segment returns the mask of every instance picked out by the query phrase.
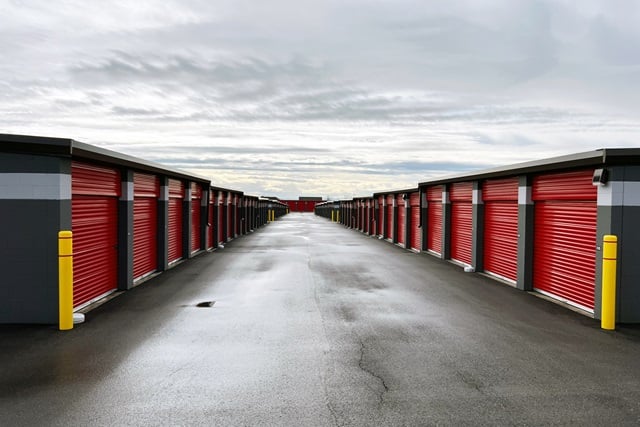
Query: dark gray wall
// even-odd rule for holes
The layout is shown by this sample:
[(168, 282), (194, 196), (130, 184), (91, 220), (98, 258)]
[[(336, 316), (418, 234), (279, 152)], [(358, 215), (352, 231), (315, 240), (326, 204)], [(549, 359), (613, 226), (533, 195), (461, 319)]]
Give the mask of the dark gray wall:
[(134, 201), (133, 170), (123, 171), (121, 178), (122, 186), (121, 196), (119, 201), (118, 220), (118, 290), (129, 290), (133, 285), (133, 269), (134, 237), (133, 233), (134, 219)]
[(533, 259), (534, 237), (534, 205), (531, 199), (532, 179), (526, 176), (521, 176), (519, 180), (518, 219), (517, 270), (517, 274), (516, 285), (518, 289), (529, 291), (533, 290)]
[(609, 182), (605, 185), (598, 188), (598, 206), (597, 239), (595, 294), (594, 316), (601, 319), (602, 254), (602, 243), (604, 235), (611, 234), (618, 236), (617, 301), (616, 317), (618, 322), (627, 323), (640, 323), (640, 261), (640, 191), (640, 166), (619, 166), (607, 168), (610, 174)]
[(0, 153), (0, 235), (0, 265), (3, 275), (0, 285), (0, 323), (31, 323), (58, 324), (58, 231), (71, 230), (71, 158), (63, 158), (22, 154)]

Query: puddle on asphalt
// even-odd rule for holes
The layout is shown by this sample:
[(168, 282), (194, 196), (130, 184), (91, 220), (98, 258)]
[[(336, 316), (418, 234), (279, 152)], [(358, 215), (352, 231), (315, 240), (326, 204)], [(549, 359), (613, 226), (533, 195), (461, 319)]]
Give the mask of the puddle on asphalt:
[(215, 301), (205, 301), (197, 304), (196, 303), (196, 307), (203, 308), (208, 308), (213, 307), (213, 306), (215, 303)]

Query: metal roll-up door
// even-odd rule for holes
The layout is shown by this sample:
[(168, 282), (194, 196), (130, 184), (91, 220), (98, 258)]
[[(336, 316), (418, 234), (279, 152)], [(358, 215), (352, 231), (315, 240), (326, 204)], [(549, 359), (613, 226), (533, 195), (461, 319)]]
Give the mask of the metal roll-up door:
[(594, 305), (596, 249), (597, 187), (592, 185), (593, 169), (583, 171), (551, 174), (534, 177), (532, 197), (534, 204), (534, 239), (533, 284), (534, 289), (589, 311), (593, 311)]
[(427, 249), (438, 254), (442, 254), (442, 231), (443, 221), (442, 198), (442, 194), (443, 190), (442, 186), (433, 186), (427, 188), (427, 194), (426, 192), (427, 202)]
[(420, 197), (419, 192), (410, 193), (410, 248), (420, 251), (421, 249), (421, 237), (420, 218)]
[(198, 252), (201, 248), (201, 214), (202, 192), (202, 186), (196, 183), (192, 183), (191, 186), (191, 240), (191, 253)]
[(383, 236), (384, 216), (384, 208), (385, 210), (384, 201), (384, 196), (379, 196), (378, 199), (378, 217), (376, 222), (377, 224), (377, 233), (379, 236)]
[(386, 205), (387, 212), (387, 216), (386, 220), (387, 224), (385, 238), (391, 239), (393, 235), (393, 228), (394, 214), (393, 216), (394, 208), (393, 209), (394, 201), (394, 195), (389, 195), (386, 200), (387, 206)]
[(234, 237), (234, 219), (235, 195), (231, 194), (228, 198), (227, 203), (227, 237), (226, 235), (227, 241), (231, 241)]
[(184, 189), (184, 184), (181, 180), (169, 179), (168, 185), (169, 189), (168, 216), (168, 262), (170, 263), (178, 260), (183, 257), (183, 211)]
[(473, 215), (472, 202), (472, 194), (473, 188), (471, 182), (453, 183), (450, 189), (451, 211), (451, 259), (469, 265), (471, 264), (472, 248), (472, 219)]
[(225, 219), (224, 213), (227, 208), (226, 205), (226, 194), (221, 192), (220, 196), (218, 208), (218, 243), (222, 243), (226, 241), (226, 237), (224, 227), (224, 217)]
[(73, 274), (73, 307), (83, 305), (114, 291), (117, 287), (118, 263), (118, 204), (121, 193), (121, 172), (116, 169), (73, 161), (72, 166), (72, 226), (74, 251)]
[(133, 236), (133, 279), (136, 280), (156, 271), (158, 263), (158, 199), (160, 195), (160, 184), (158, 176), (149, 174), (137, 173), (134, 173), (134, 213)]
[(396, 202), (398, 207), (397, 230), (397, 242), (401, 245), (405, 245), (406, 221), (406, 215), (405, 202), (403, 198), (403, 194), (396, 195)]
[(483, 261), (484, 271), (516, 283), (517, 278), (518, 217), (518, 177), (505, 179), (484, 181), (482, 188), (482, 194), (484, 205), (484, 250)]
[(208, 215), (207, 222), (208, 226), (207, 231), (207, 249), (210, 249), (214, 247), (215, 226), (214, 221), (214, 217), (215, 201), (216, 193), (212, 190), (210, 190), (208, 210)]

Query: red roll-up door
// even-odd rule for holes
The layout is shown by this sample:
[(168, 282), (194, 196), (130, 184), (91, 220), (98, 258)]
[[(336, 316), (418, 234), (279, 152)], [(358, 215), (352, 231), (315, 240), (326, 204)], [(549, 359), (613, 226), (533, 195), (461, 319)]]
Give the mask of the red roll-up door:
[(377, 224), (377, 233), (379, 236), (383, 236), (384, 214), (384, 196), (379, 196), (378, 201), (378, 217), (376, 222)]
[(420, 196), (419, 192), (415, 192), (410, 194), (410, 216), (411, 214), (410, 223), (410, 248), (420, 251), (421, 249), (421, 228), (419, 228), (420, 224)]
[(442, 194), (443, 190), (442, 186), (433, 186), (427, 188), (427, 241), (427, 249), (436, 253), (441, 254), (442, 250), (442, 227), (443, 223), (442, 208)]
[(593, 169), (583, 171), (551, 174), (534, 177), (533, 184), (534, 216), (534, 239), (533, 288), (592, 312), (594, 305), (596, 247), (597, 188), (591, 184)]
[(225, 192), (220, 194), (218, 209), (218, 242), (223, 243), (227, 240), (224, 232), (224, 213), (227, 208), (226, 205), (226, 196)]
[(394, 218), (393, 211), (394, 199), (393, 195), (388, 195), (386, 201), (387, 205), (386, 208), (387, 212), (387, 216), (386, 220), (387, 224), (385, 238), (391, 239), (393, 234), (393, 222)]
[(191, 253), (198, 252), (201, 248), (201, 214), (202, 192), (201, 184), (191, 183)]
[(471, 264), (472, 244), (472, 183), (466, 182), (452, 184), (450, 189), (451, 211), (451, 259), (467, 264)]
[(184, 186), (183, 182), (175, 179), (169, 179), (168, 185), (169, 187), (168, 220), (168, 262), (170, 263), (178, 260), (183, 257), (183, 212)]
[(72, 225), (74, 253), (73, 274), (73, 303), (74, 307), (84, 304), (113, 291), (117, 288), (118, 256), (118, 203), (121, 192), (121, 173), (116, 169), (73, 161), (72, 166)]
[(158, 258), (158, 200), (160, 193), (160, 189), (159, 178), (154, 175), (139, 173), (134, 173), (134, 213), (133, 236), (133, 276), (134, 280), (138, 279), (157, 270)]
[(227, 237), (226, 235), (228, 241), (232, 240), (235, 236), (234, 235), (234, 221), (235, 195), (231, 194), (228, 198), (227, 213)]
[(405, 245), (406, 223), (406, 216), (405, 201), (403, 200), (403, 196), (404, 195), (400, 194), (396, 196), (396, 203), (398, 207), (397, 230), (398, 235), (397, 236), (397, 242), (401, 245)]
[(214, 242), (213, 244), (215, 233), (214, 214), (216, 193), (212, 190), (210, 190), (208, 212), (208, 217), (207, 221), (208, 225), (207, 232), (207, 248), (210, 249), (214, 247)]
[(485, 271), (514, 282), (517, 278), (518, 216), (518, 177), (505, 179), (484, 181), (482, 188), (482, 192), (484, 204), (484, 248), (483, 263)]

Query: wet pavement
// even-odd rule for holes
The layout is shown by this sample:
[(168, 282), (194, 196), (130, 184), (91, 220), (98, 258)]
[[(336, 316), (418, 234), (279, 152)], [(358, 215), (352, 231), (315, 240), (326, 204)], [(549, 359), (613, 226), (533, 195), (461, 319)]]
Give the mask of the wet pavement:
[(14, 426), (163, 425), (273, 425), (277, 426), (460, 425), (640, 425), (640, 339), (635, 329), (604, 333), (593, 320), (425, 254), (415, 254), (310, 214), (292, 214), (228, 244), (225, 249), (199, 256), (123, 294), (87, 314), (87, 322), (66, 333), (49, 326), (0, 326), (0, 425)]

